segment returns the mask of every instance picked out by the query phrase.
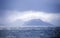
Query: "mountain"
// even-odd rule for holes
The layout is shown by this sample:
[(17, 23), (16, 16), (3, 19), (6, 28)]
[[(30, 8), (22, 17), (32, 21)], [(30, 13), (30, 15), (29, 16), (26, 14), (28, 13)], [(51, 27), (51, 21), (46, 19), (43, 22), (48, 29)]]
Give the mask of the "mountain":
[(24, 23), (25, 26), (54, 26), (52, 24), (45, 22), (39, 19), (34, 19), (30, 20)]

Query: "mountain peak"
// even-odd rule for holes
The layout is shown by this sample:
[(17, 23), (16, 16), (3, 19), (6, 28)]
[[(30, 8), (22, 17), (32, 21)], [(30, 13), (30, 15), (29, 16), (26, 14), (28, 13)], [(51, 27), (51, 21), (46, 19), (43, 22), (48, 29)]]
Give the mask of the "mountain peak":
[(32, 26), (51, 26), (52, 24), (45, 22), (39, 19), (34, 19), (30, 20), (26, 22), (25, 21), (25, 25)]

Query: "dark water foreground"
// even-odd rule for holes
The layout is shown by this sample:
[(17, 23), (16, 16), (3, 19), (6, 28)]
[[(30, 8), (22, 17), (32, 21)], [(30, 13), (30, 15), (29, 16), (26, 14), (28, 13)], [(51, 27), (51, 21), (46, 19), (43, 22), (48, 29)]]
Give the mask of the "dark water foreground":
[(60, 34), (60, 27), (26, 27), (17, 29), (13, 28), (15, 29), (9, 29), (11, 30), (6, 29), (0, 30), (0, 38), (59, 38)]

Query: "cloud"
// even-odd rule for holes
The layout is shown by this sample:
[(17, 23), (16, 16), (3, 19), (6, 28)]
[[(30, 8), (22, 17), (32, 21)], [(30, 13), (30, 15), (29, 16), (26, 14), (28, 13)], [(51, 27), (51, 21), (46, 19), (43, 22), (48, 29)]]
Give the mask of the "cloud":
[(22, 21), (20, 23), (18, 24), (22, 24), (21, 23), (22, 22), (23, 25), (24, 22), (34, 19), (39, 19), (45, 22), (47, 22), (54, 25), (60, 25), (56, 22), (60, 22), (57, 20), (60, 20), (59, 17), (60, 19), (60, 14), (56, 13), (49, 13), (37, 11), (21, 11), (23, 12), (17, 11), (9, 11), (7, 12), (6, 10), (6, 15), (4, 19), (2, 20), (5, 20), (1, 23), (5, 24), (9, 24), (13, 23), (14, 26), (14, 22), (15, 24), (19, 22), (16, 22), (18, 20)]
[(3, 0), (5, 1), (0, 1), (1, 5), (0, 10), (18, 10), (23, 11), (30, 10), (41, 11), (54, 13), (56, 12), (59, 13), (60, 11), (59, 7), (60, 9), (60, 0)]

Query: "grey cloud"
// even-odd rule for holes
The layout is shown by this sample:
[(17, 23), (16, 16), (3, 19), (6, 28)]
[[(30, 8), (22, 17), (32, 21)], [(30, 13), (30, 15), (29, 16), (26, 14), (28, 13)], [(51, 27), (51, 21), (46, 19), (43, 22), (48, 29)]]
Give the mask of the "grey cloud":
[(29, 10), (40, 11), (48, 12), (53, 13), (60, 13), (60, 7), (59, 9), (60, 5), (60, 1), (59, 3), (60, 0), (2, 0), (4, 1), (0, 0), (1, 2), (0, 1), (1, 5), (0, 10), (14, 10), (25, 11)]

